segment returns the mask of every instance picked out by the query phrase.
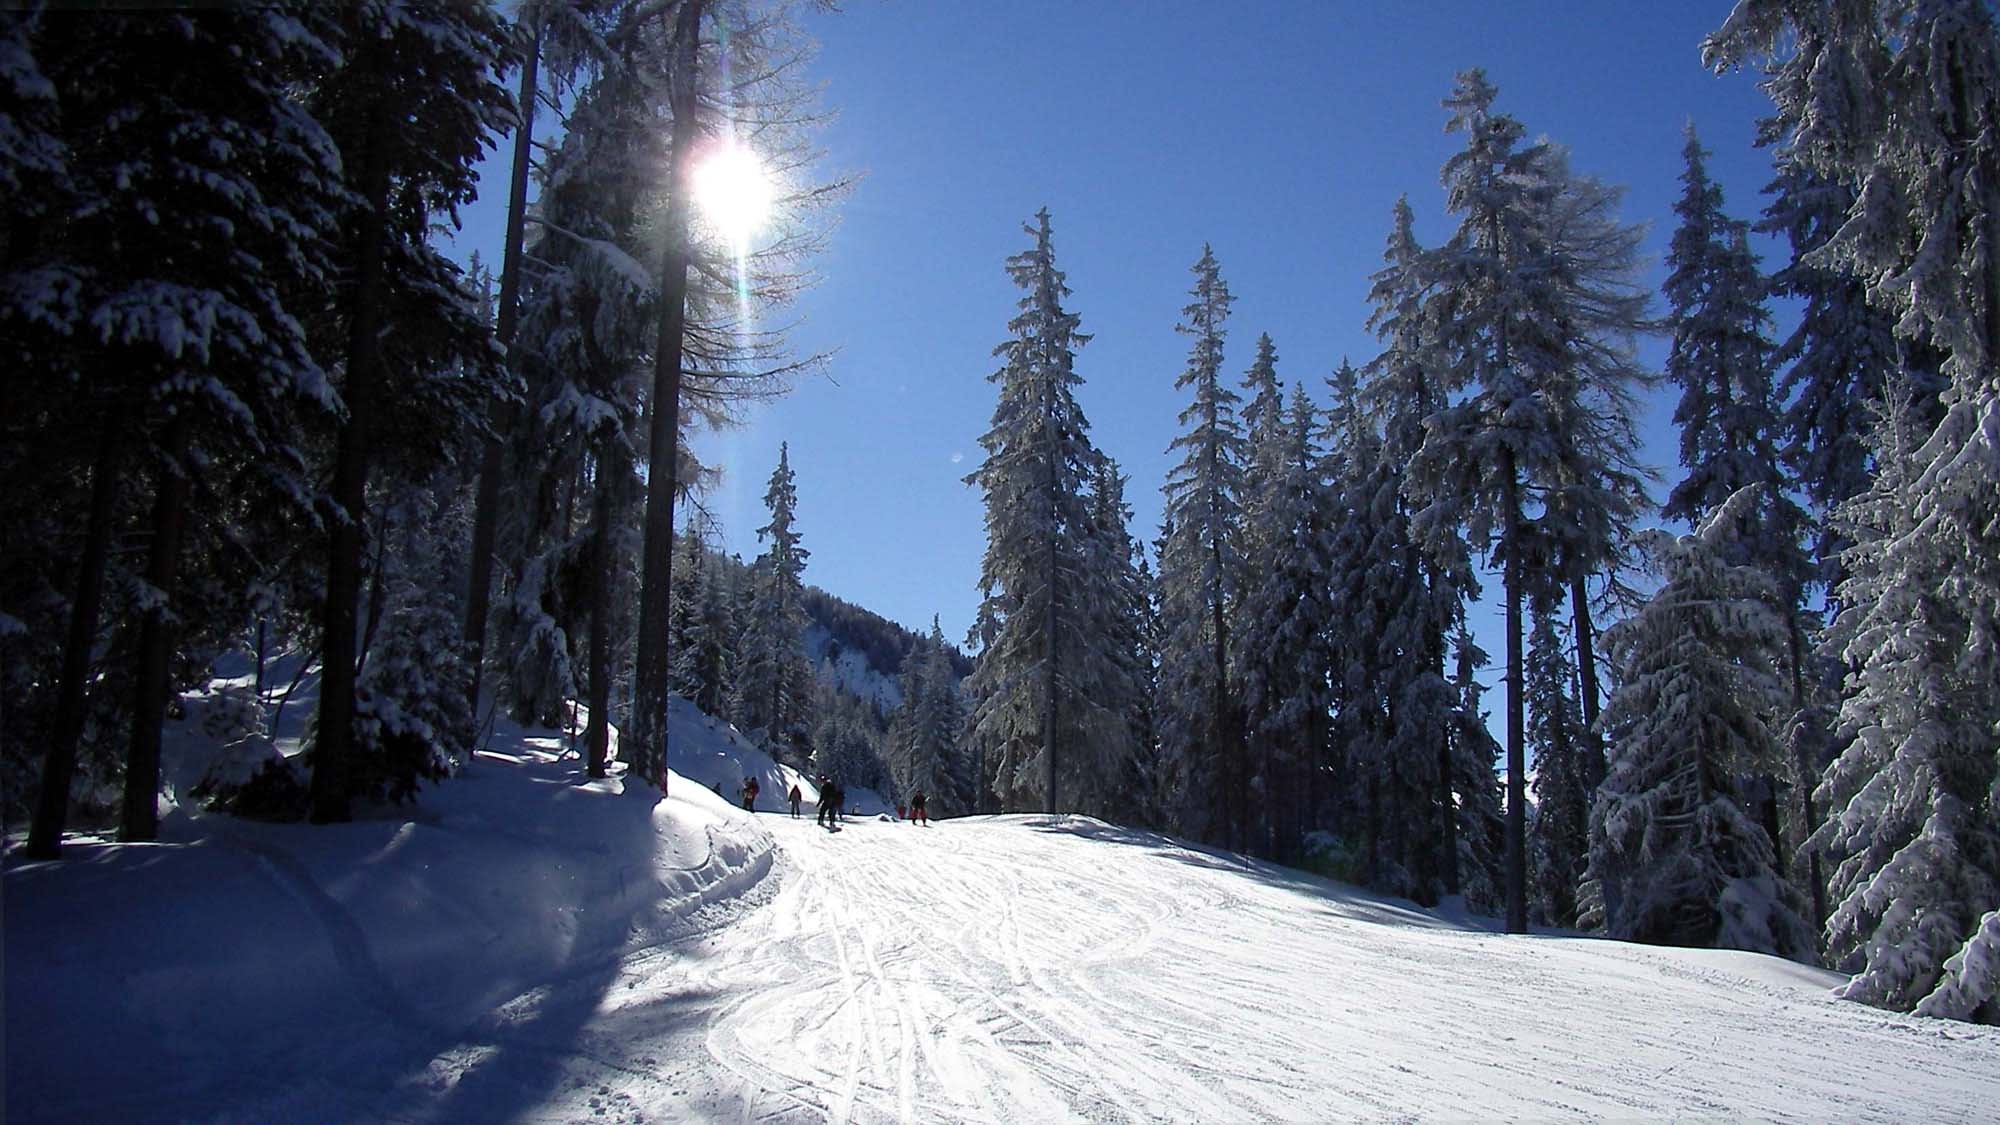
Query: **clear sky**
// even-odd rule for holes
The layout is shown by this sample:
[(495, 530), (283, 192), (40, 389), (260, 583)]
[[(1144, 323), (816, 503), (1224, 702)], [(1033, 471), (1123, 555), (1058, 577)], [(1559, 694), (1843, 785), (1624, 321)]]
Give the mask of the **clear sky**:
[[(825, 281), (793, 310), (798, 351), (838, 350), (827, 374), (752, 412), (739, 431), (693, 436), (699, 455), (727, 474), (708, 504), (722, 521), (727, 550), (754, 557), (765, 483), (785, 440), (796, 472), (808, 581), (918, 629), (940, 614), (947, 638), (961, 641), (973, 617), (984, 536), (980, 495), (961, 478), (976, 466), (995, 391), (986, 380), (1017, 298), (1002, 261), (1029, 244), (1020, 227), (1042, 205), (1052, 210), (1057, 255), (1091, 343), (1079, 353), (1080, 397), (1098, 443), (1125, 468), (1136, 538), (1155, 538), (1188, 343), (1174, 329), (1204, 242), (1211, 243), (1236, 299), (1225, 366), (1239, 380), (1259, 332), (1273, 335), (1286, 384), (1302, 379), (1323, 405), (1325, 376), (1347, 355), (1358, 365), (1375, 354), (1364, 301), (1398, 195), (1408, 194), (1427, 244), (1449, 232), (1437, 172), (1456, 147), (1439, 104), (1460, 69), (1481, 65), (1500, 90), (1497, 108), (1571, 150), (1574, 169), (1628, 188), (1624, 218), (1649, 224), (1650, 277), (1657, 286), (1678, 192), (1684, 124), (1696, 122), (1732, 215), (1754, 215), (1770, 162), (1750, 141), (1769, 104), (1748, 74), (1711, 75), (1700, 66), (1699, 41), (1728, 15), (1728, 0), (1662, 3), (1500, 3), (858, 2), (807, 19), (822, 48), (812, 69), (836, 118), (821, 135), (829, 173), (861, 176), (818, 267)], [(505, 177), (496, 164), (487, 198), (468, 213), (464, 243), (496, 241)], [(1649, 456), (1675, 479), (1670, 397), (1652, 403)]]

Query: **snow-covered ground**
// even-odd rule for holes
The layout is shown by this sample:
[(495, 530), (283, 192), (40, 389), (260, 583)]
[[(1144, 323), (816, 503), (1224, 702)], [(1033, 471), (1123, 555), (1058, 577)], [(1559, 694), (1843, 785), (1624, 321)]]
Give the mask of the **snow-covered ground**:
[[(952, 820), (930, 828), (859, 815), (832, 833), (777, 811), (781, 769), (695, 713), (678, 714), (672, 799), (624, 795), (618, 778), (590, 783), (549, 732), (506, 732), (466, 777), (428, 791), (418, 809), (329, 828), (175, 816), (159, 845), (72, 844), (63, 864), (9, 864), (4, 877), (7, 1121), (928, 1121), (1742, 1118), (1812, 1121), (1990, 1121), (2000, 1100), (2000, 1030), (1908, 1018), (1829, 999), (1832, 975), (1761, 956), (1642, 947), (1560, 936), (1513, 937), (1321, 880), (1092, 821), (1028, 816)], [(706, 787), (753, 771), (768, 778), (755, 817)]]

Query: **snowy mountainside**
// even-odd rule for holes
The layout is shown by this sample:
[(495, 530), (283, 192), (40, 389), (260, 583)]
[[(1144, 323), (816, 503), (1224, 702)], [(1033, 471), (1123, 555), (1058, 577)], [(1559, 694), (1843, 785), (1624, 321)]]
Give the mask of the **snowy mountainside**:
[[(925, 638), (897, 623), (818, 588), (807, 586), (805, 608), (810, 622), (805, 635), (808, 659), (820, 680), (887, 711), (901, 703), (901, 679), (906, 659), (922, 645)], [(972, 671), (972, 662), (960, 650), (947, 644), (954, 670), (961, 679)]]

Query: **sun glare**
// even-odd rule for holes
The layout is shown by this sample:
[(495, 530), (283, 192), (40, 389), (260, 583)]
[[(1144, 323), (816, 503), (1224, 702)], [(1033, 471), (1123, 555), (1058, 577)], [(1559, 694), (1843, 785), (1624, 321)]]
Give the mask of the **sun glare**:
[(767, 220), (773, 199), (772, 185), (756, 155), (747, 148), (732, 143), (720, 146), (701, 160), (694, 172), (694, 193), (698, 206), (711, 225), (734, 243), (741, 244)]

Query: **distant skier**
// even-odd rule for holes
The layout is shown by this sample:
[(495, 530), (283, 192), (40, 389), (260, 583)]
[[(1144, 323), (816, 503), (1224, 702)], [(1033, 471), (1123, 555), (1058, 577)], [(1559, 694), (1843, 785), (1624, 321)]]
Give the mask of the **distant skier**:
[(754, 804), (760, 790), (759, 784), (755, 777), (746, 777), (743, 787), (743, 806), (746, 811), (754, 812)]
[(928, 826), (925, 795), (920, 788), (912, 794), (909, 801), (909, 811), (912, 822)]
[(802, 792), (795, 782), (790, 788), (788, 796), (792, 818), (797, 819), (800, 813), (802, 798)]
[(818, 776), (816, 780), (817, 790), (817, 823), (821, 825), (829, 825), (831, 816), (832, 782), (823, 774)]

